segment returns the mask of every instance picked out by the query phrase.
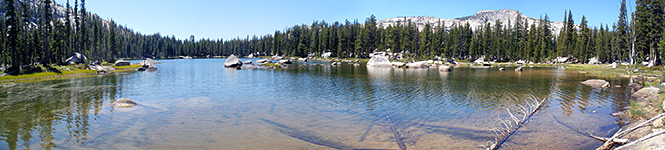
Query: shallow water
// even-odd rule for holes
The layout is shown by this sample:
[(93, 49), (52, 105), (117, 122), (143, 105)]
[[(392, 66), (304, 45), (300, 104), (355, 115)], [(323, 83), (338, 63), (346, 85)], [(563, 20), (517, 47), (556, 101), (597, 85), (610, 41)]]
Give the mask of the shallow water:
[[(287, 69), (268, 70), (264, 69), (246, 70), (227, 69), (223, 67), (224, 59), (196, 59), (192, 60), (160, 60), (157, 72), (137, 72), (82, 78), (15, 84), (3, 84), (0, 88), (0, 149), (80, 149), (84, 148), (107, 149), (319, 149), (352, 148), (399, 149), (397, 135), (408, 149), (478, 149), (496, 136), (489, 130), (501, 125), (497, 119), (506, 109), (523, 103), (527, 100), (549, 98), (543, 108), (502, 147), (508, 149), (591, 149), (603, 144), (582, 134), (587, 133), (603, 136), (609, 135), (618, 128), (617, 120), (608, 114), (628, 105), (628, 92), (626, 88), (595, 89), (583, 86), (579, 82), (593, 77), (556, 68), (525, 68), (525, 72), (499, 71), (495, 68), (485, 69), (457, 68), (452, 72), (439, 72), (435, 69), (405, 69), (356, 67), (346, 64), (341, 66), (293, 64)], [(110, 103), (119, 98), (129, 98), (142, 105), (127, 109), (109, 107)], [(624, 79), (608, 79), (612, 84), (625, 86), (628, 82)]]

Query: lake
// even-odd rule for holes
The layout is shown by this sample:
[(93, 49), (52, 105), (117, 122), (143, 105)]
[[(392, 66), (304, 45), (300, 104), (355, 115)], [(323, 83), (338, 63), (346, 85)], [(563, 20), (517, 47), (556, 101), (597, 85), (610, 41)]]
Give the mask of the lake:
[[(440, 72), (436, 69), (408, 69), (355, 67), (349, 64), (334, 67), (327, 63), (296, 63), (284, 69), (266, 69), (240, 70), (223, 68), (225, 59), (191, 59), (187, 60), (160, 60), (156, 72), (133, 72), (81, 78), (24, 83), (5, 83), (0, 86), (0, 149), (241, 149), (399, 149), (395, 131), (408, 149), (478, 149), (497, 136), (490, 129), (502, 126), (499, 117), (506, 115), (506, 109), (522, 105), (528, 100), (548, 98), (543, 107), (503, 145), (503, 149), (593, 149), (603, 144), (583, 134), (588, 133), (608, 137), (618, 129), (617, 119), (609, 115), (628, 105), (630, 90), (626, 88), (628, 79), (607, 79), (614, 87), (604, 90), (583, 86), (579, 82), (595, 77), (558, 68), (524, 68), (524, 72), (502, 71), (496, 69), (455, 68), (452, 72)], [(128, 98), (142, 104), (131, 108), (112, 108), (109, 103), (121, 98)]]

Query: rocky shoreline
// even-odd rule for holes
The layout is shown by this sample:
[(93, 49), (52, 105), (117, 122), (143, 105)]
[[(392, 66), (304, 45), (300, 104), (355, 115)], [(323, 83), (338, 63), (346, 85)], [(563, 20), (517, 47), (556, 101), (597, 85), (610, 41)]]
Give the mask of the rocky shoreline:
[[(610, 114), (617, 118), (620, 129), (610, 137), (599, 137), (592, 135), (588, 135), (603, 142), (605, 143), (597, 150), (622, 149), (665, 149), (665, 122), (665, 113), (662, 112), (665, 110), (665, 101), (663, 101), (665, 86), (661, 85), (650, 86), (642, 88), (646, 82), (650, 84), (654, 82), (658, 83), (658, 80), (651, 80), (643, 76), (639, 76), (631, 79), (635, 83), (631, 83), (627, 86), (631, 91), (630, 105), (620, 109), (620, 111)], [(597, 79), (591, 79), (580, 83), (595, 88), (606, 88), (610, 87), (609, 82)]]

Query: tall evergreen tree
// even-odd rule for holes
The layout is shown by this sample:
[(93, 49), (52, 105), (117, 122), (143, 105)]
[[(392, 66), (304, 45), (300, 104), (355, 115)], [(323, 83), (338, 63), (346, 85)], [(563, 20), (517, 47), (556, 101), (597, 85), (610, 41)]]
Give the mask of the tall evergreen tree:
[(17, 69), (15, 70), (20, 70), (21, 63), (19, 49), (17, 49), (19, 44), (18, 34), (19, 32), (19, 22), (15, 4), (15, 0), (5, 0), (6, 5), (4, 6), (7, 11), (6, 12), (4, 17), (5, 23), (5, 29), (7, 30), (7, 34), (3, 35), (6, 39), (5, 43), (5, 47), (8, 47), (10, 52), (11, 58), (11, 62), (12, 68)]
[[(622, 52), (624, 52), (628, 51), (629, 43), (628, 27), (627, 18), (626, 1), (622, 0), (619, 12), (619, 16), (618, 21), (616, 24), (615, 34), (616, 32), (615, 41), (616, 47), (612, 49), (612, 54), (611, 52), (612, 60), (613, 61), (622, 60)], [(631, 56), (631, 60), (634, 59)]]
[(52, 53), (49, 46), (50, 40), (50, 33), (52, 29), (51, 22), (52, 24), (52, 10), (51, 5), (52, 1), (50, 0), (44, 0), (42, 4), (43, 9), (42, 11), (43, 13), (40, 20), (42, 36), (42, 50), (43, 56), (41, 60), (42, 64), (48, 64), (52, 62), (51, 57), (52, 59), (51, 53)]

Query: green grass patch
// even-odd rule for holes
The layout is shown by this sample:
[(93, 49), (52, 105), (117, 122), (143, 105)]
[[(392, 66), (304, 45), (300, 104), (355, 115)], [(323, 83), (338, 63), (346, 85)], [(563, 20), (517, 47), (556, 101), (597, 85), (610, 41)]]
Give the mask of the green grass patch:
[(141, 67), (139, 64), (131, 64), (133, 65), (125, 66), (117, 66), (113, 67), (117, 70), (128, 69), (133, 69)]
[[(86, 65), (69, 65), (65, 66), (53, 65), (46, 67), (40, 65), (38, 66), (34, 66), (28, 67), (29, 69), (23, 69), (19, 75), (8, 75), (0, 77), (0, 82), (26, 82), (46, 80), (55, 79), (59, 79), (76, 77), (85, 76), (96, 75), (98, 71), (94, 70), (88, 70)], [(124, 72), (131, 71), (135, 68), (139, 68), (141, 65), (136, 64), (128, 66), (122, 66), (114, 67), (116, 70), (113, 72)]]
[(263, 66), (268, 67), (274, 67), (281, 68), (281, 65), (274, 63), (264, 63)]
[(616, 68), (612, 68), (607, 65), (598, 65), (578, 64), (567, 64), (566, 70), (578, 71), (582, 71), (593, 75), (610, 77), (614, 77), (622, 75), (628, 75), (628, 71), (627, 71), (625, 66), (617, 66)]
[(631, 101), (630, 108), (629, 112), (631, 116), (636, 117), (643, 117), (647, 114), (642, 110), (641, 106), (634, 101)]

